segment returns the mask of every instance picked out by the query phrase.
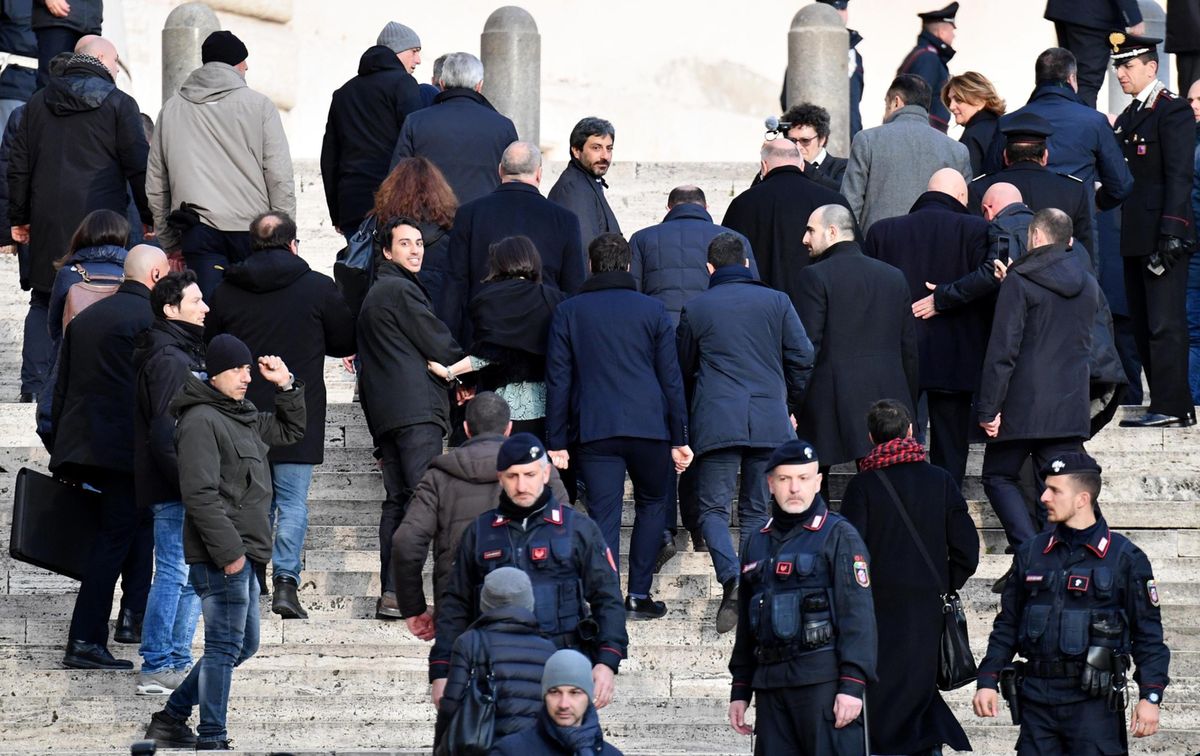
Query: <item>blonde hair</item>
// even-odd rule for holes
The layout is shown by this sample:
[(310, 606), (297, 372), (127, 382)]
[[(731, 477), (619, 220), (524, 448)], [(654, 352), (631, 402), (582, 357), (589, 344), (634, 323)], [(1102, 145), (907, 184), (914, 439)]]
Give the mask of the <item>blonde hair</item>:
[(952, 94), (960, 100), (973, 105), (981, 105), (983, 109), (990, 111), (998, 115), (1003, 115), (1006, 111), (1006, 103), (999, 95), (991, 82), (981, 74), (973, 71), (969, 71), (963, 74), (954, 76), (947, 80), (941, 91), (940, 96), (942, 103), (948, 107), (950, 103), (950, 98)]

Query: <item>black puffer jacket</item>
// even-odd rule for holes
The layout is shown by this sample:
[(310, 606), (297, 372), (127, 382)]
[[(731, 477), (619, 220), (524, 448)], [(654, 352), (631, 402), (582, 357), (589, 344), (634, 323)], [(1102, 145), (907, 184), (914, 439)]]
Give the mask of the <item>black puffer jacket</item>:
[(529, 610), (513, 606), (502, 606), (484, 613), (454, 644), (445, 692), (438, 713), (434, 742), (439, 743), (466, 693), (470, 670), (474, 667), (482, 669), (490, 658), (497, 689), (495, 740), (533, 726), (539, 711), (545, 708), (541, 692), (541, 680), (545, 661), (557, 650), (553, 643), (539, 634), (537, 621)]

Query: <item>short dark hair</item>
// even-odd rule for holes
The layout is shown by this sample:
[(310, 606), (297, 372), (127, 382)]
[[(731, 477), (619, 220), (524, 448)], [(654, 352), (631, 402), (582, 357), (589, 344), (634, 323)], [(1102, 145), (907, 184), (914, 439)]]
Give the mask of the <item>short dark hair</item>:
[(886, 94), (888, 100), (898, 96), (907, 105), (917, 105), (929, 110), (932, 99), (932, 91), (929, 85), (922, 77), (911, 74), (900, 74), (891, 83)]
[(1077, 72), (1077, 60), (1073, 53), (1062, 47), (1052, 47), (1042, 52), (1035, 61), (1035, 80), (1039, 83), (1064, 83)]
[(743, 265), (747, 259), (745, 246), (741, 237), (734, 233), (727, 231), (719, 234), (710, 241), (707, 251), (707, 261), (714, 269), (734, 265)]
[(1081, 491), (1089, 494), (1094, 512), (1098, 513), (1098, 502), (1102, 487), (1101, 475), (1097, 473), (1087, 472), (1081, 472), (1079, 473), (1072, 473), (1064, 477), (1070, 478)]
[(902, 402), (892, 399), (882, 399), (874, 403), (867, 413), (867, 427), (872, 440), (876, 444), (882, 444), (896, 439), (905, 437), (912, 422), (908, 408)]
[(151, 305), (155, 318), (163, 320), (167, 319), (164, 309), (167, 305), (178, 307), (181, 303), (184, 290), (189, 286), (198, 282), (194, 271), (187, 269), (169, 273), (156, 282), (150, 294)]
[(287, 248), (297, 237), (297, 225), (286, 213), (278, 211), (271, 211), (255, 216), (250, 225), (250, 245), (252, 251), (277, 248)]
[(1136, 56), (1131, 59), (1139, 59), (1147, 64), (1152, 62), (1159, 66), (1160, 62), (1157, 50), (1156, 48)]
[(667, 202), (668, 208), (673, 208), (681, 204), (690, 203), (702, 205), (706, 205), (706, 198), (703, 190), (695, 186), (682, 186), (672, 189), (669, 194)]
[(542, 260), (534, 242), (527, 236), (519, 235), (505, 238), (493, 243), (489, 247), (488, 272), (484, 282), (520, 278), (526, 278), (536, 283), (542, 280)]
[(417, 221), (407, 217), (400, 216), (391, 219), (376, 231), (376, 239), (383, 248), (390, 249), (394, 234), (394, 229), (400, 226), (408, 226), (420, 230), (420, 227)]
[(831, 119), (827, 110), (813, 103), (804, 102), (791, 107), (783, 114), (782, 121), (789, 123), (793, 126), (808, 126), (812, 127), (821, 141), (826, 140), (831, 134)]
[(1054, 208), (1046, 208), (1036, 212), (1029, 225), (1030, 232), (1037, 228), (1047, 239), (1052, 244), (1066, 243), (1071, 237), (1073, 232), (1073, 223), (1071, 217), (1061, 210)]
[(620, 233), (604, 233), (594, 239), (588, 246), (588, 254), (592, 274), (607, 272), (624, 271), (630, 266), (632, 259), (632, 254), (628, 243)]
[(1004, 154), (1010, 164), (1028, 161), (1039, 162), (1047, 148), (1047, 142), (1040, 140), (1011, 142), (1004, 147)]
[(466, 404), (465, 419), (468, 431), (472, 437), (483, 435), (495, 435), (504, 433), (511, 418), (511, 410), (506, 401), (496, 393), (489, 391), (484, 391), (476, 394), (474, 398)]
[(604, 119), (596, 117), (584, 117), (574, 127), (570, 135), (569, 144), (571, 149), (582, 149), (588, 138), (593, 136), (602, 137), (607, 136), (615, 139), (615, 131), (612, 123)]

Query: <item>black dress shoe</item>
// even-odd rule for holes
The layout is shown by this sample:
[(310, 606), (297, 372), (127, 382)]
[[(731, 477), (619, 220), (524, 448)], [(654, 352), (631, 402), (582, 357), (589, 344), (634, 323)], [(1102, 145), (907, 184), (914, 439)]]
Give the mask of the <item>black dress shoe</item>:
[(197, 743), (197, 737), (185, 720), (178, 719), (164, 709), (152, 715), (151, 722), (146, 731), (145, 737), (152, 740), (159, 748), (195, 748)]
[(36, 403), (36, 396), (32, 393), (27, 392), (23, 392), (19, 394), (18, 403)]
[(299, 601), (296, 582), (289, 576), (281, 575), (274, 578), (274, 592), (271, 609), (273, 613), (280, 615), (283, 619), (308, 619), (308, 614)]
[(1175, 416), (1158, 413), (1148, 413), (1141, 416), (1120, 421), (1120, 427), (1158, 428), (1173, 427), (1188, 427), (1196, 425), (1196, 418), (1194, 412), (1179, 416)]
[(692, 544), (692, 551), (698, 553), (708, 553), (708, 546), (701, 531), (698, 529), (689, 532)]
[(142, 628), (143, 617), (134, 613), (131, 609), (122, 609), (119, 613), (113, 639), (116, 643), (129, 644), (140, 644)]
[(644, 620), (657, 619), (665, 616), (667, 610), (664, 602), (652, 600), (652, 597), (640, 598), (627, 597), (625, 601), (626, 618), (634, 620)]
[(723, 634), (732, 630), (736, 627), (738, 620), (738, 579), (734, 577), (723, 583), (723, 596), (717, 612), (716, 623), (716, 631)]
[(134, 667), (132, 661), (115, 659), (104, 645), (74, 640), (70, 640), (63, 661), (65, 667), (79, 669), (130, 670)]
[(654, 570), (654, 574), (658, 574), (662, 568), (667, 563), (677, 554), (677, 549), (672, 538), (668, 537), (664, 542), (656, 559)]
[(219, 740), (215, 741), (197, 741), (194, 749), (198, 751), (205, 750), (221, 750), (225, 751), (232, 750), (231, 741), (227, 740)]

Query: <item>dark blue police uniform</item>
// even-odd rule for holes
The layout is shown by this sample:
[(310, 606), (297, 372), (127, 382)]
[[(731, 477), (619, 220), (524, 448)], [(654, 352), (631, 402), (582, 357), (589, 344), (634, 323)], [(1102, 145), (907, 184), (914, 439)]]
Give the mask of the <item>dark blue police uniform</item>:
[(897, 75), (910, 74), (920, 76), (930, 86), (932, 94), (929, 112), (930, 124), (943, 133), (948, 131), (950, 114), (940, 95), (943, 87), (949, 78), (948, 62), (954, 57), (956, 51), (928, 30), (928, 25), (936, 22), (954, 24), (959, 5), (957, 1), (941, 9), (917, 14), (926, 27), (918, 37), (916, 46), (905, 58), (897, 70)]
[(831, 715), (837, 693), (863, 698), (867, 681), (874, 679), (877, 649), (867, 550), (857, 531), (843, 517), (830, 511), (819, 494), (802, 515), (781, 515), (776, 504), (776, 516), (751, 537), (742, 555), (737, 634), (729, 666), (732, 676), (731, 701), (757, 699), (755, 754), (835, 754), (845, 756), (865, 753), (862, 719), (836, 730)]

